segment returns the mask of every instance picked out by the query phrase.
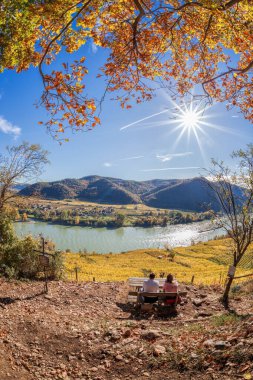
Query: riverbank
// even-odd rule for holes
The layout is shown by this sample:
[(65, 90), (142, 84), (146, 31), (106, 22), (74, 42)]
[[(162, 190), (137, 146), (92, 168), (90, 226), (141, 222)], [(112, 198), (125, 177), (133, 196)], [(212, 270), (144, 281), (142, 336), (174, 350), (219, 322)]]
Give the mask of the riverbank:
[(18, 207), (19, 212), (17, 216), (20, 220), (25, 221), (29, 218), (50, 223), (68, 226), (79, 226), (96, 228), (101, 227), (115, 228), (126, 227), (148, 227), (159, 226), (164, 227), (168, 225), (186, 224), (208, 220), (212, 218), (212, 212), (188, 212), (177, 210), (171, 210), (148, 207), (142, 204), (116, 205), (109, 205), (86, 202), (71, 200), (66, 200), (58, 201), (32, 198), (28, 198), (24, 206), (23, 201)]
[[(193, 279), (194, 283), (201, 284), (223, 284), (227, 275), (228, 267), (232, 260), (231, 252), (232, 250), (231, 242), (228, 238), (200, 243), (186, 247), (179, 247), (172, 249), (141, 249), (118, 254), (97, 254), (81, 253), (77, 254), (69, 253), (64, 253), (65, 265), (66, 268), (65, 273), (66, 278), (73, 280), (77, 278), (82, 281), (87, 280), (92, 281), (94, 278), (98, 281), (119, 281), (126, 280), (130, 277), (145, 277), (151, 272), (155, 272), (158, 278), (163, 274), (172, 273), (177, 279), (180, 282), (190, 283)], [(243, 260), (237, 271), (237, 275), (245, 275), (253, 272), (253, 267), (252, 263), (249, 259), (252, 255), (253, 245), (251, 245)]]

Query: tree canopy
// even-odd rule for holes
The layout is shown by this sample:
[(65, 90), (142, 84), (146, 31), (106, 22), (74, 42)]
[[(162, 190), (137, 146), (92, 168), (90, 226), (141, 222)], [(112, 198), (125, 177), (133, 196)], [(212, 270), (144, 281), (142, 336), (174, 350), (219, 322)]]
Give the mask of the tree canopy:
[(11, 199), (17, 195), (15, 191), (15, 185), (19, 184), (22, 181), (27, 181), (32, 180), (42, 173), (43, 166), (49, 162), (47, 158), (48, 152), (42, 149), (40, 145), (36, 144), (31, 144), (24, 142), (17, 146), (7, 147), (7, 154), (4, 156), (0, 155), (0, 213), (2, 213), (5, 206)]
[[(186, 95), (196, 86), (201, 86), (203, 96), (210, 101), (226, 101), (228, 106), (238, 106), (246, 119), (253, 121), (253, 54), (253, 6), (250, 0), (201, 0), (197, 1), (175, 0), (88, 0), (84, 1), (70, 0), (2, 0), (0, 8), (0, 69), (14, 69), (20, 72), (34, 65), (40, 72), (44, 87), (41, 102), (50, 114), (50, 118), (45, 123), (49, 130), (59, 136), (68, 126), (73, 130), (84, 130), (92, 128), (100, 122), (96, 111), (97, 103), (85, 93), (85, 77), (88, 71), (85, 65), (85, 52), (84, 45), (91, 42), (109, 52), (108, 59), (97, 74), (105, 79), (105, 92), (120, 91), (116, 96), (123, 107), (131, 107), (132, 102), (139, 103), (152, 98), (154, 87), (165, 86), (171, 90), (173, 94)], [(80, 50), (82, 57), (71, 64), (63, 63), (62, 69), (51, 70), (45, 66), (52, 64), (61, 50), (71, 53)]]

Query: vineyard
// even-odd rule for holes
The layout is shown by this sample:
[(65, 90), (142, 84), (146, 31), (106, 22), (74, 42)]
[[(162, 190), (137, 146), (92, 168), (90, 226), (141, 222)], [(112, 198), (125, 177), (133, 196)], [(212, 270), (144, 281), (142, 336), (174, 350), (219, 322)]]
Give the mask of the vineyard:
[[(169, 251), (165, 249), (144, 249), (114, 254), (96, 254), (80, 253), (76, 254), (70, 253), (65, 253), (65, 275), (69, 280), (90, 281), (94, 280), (99, 281), (119, 281), (126, 280), (130, 277), (142, 277), (146, 276), (152, 271), (159, 277), (163, 274), (171, 273), (176, 277), (179, 282), (191, 282), (194, 275), (194, 283), (199, 284), (220, 284), (224, 283), (228, 271), (228, 267), (232, 262), (232, 256), (233, 248), (230, 239), (221, 239), (198, 244), (187, 247), (180, 247)], [(253, 273), (253, 260), (252, 258), (253, 248), (252, 244), (236, 271), (236, 277)]]

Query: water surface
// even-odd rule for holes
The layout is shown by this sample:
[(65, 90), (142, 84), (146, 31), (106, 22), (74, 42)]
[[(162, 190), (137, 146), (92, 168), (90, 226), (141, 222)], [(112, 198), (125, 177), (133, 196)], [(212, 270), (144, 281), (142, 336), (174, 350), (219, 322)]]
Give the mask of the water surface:
[(211, 240), (214, 236), (223, 234), (224, 230), (211, 230), (212, 226), (210, 222), (193, 223), (185, 225), (178, 225), (163, 227), (153, 227), (149, 228), (135, 227), (124, 227), (116, 229), (82, 227), (76, 226), (66, 226), (33, 221), (21, 222), (15, 223), (15, 228), (18, 235), (24, 235), (31, 234), (35, 236), (41, 234), (46, 238), (54, 241), (57, 249), (65, 250), (68, 249), (75, 252), (85, 249), (90, 252), (94, 251), (99, 253), (118, 252), (144, 248), (161, 248), (168, 244), (173, 247), (178, 246), (187, 246), (194, 242)]

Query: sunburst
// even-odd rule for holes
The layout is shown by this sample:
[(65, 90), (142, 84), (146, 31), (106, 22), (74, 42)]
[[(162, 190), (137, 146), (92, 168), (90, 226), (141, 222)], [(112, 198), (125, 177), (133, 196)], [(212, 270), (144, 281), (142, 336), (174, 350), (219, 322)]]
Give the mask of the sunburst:
[[(186, 103), (178, 104), (170, 98), (166, 96), (167, 100), (171, 103), (171, 107), (167, 107), (161, 111), (150, 115), (126, 125), (120, 128), (121, 131), (138, 125), (144, 128), (157, 127), (168, 127), (174, 125), (173, 127), (168, 130), (168, 134), (172, 134), (177, 133), (172, 148), (175, 150), (181, 140), (186, 138), (189, 143), (192, 138), (197, 142), (200, 151), (203, 158), (205, 158), (205, 150), (202, 143), (209, 144), (215, 144), (210, 133), (213, 128), (224, 133), (229, 133), (236, 134), (230, 129), (210, 122), (208, 119), (216, 115), (207, 111), (209, 108), (205, 103), (203, 106), (202, 100), (195, 96)], [(164, 114), (168, 112), (169, 116), (164, 120), (151, 122), (148, 120), (162, 114)]]
[(203, 112), (201, 109), (199, 112), (197, 108), (193, 109), (192, 104), (191, 102), (190, 108), (180, 109), (180, 114), (178, 118), (178, 121), (180, 124), (181, 122), (184, 127), (184, 128), (192, 130), (199, 128), (200, 128), (200, 125), (203, 118)]

